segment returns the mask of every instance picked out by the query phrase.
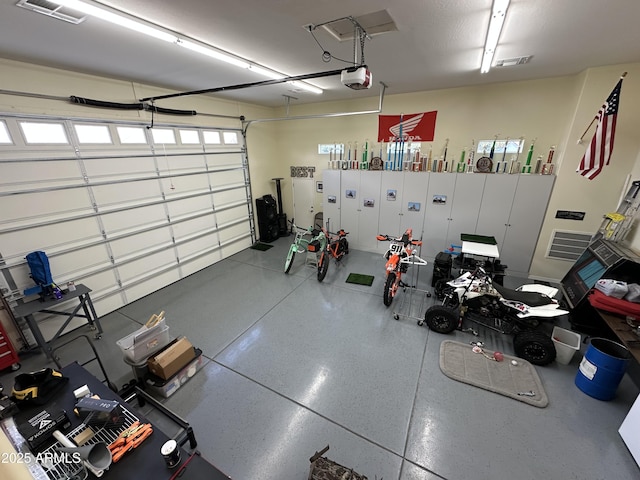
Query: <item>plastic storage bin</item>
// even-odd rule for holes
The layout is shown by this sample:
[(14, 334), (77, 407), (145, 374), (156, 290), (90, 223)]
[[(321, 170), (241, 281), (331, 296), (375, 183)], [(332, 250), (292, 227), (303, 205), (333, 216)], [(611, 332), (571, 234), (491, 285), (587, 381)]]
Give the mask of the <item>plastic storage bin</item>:
[(577, 333), (555, 326), (553, 327), (552, 338), (556, 351), (556, 361), (561, 364), (568, 365), (571, 361), (576, 351), (579, 351), (581, 342), (581, 335)]
[(133, 363), (138, 363), (157, 352), (164, 347), (170, 342), (169, 328), (165, 323), (164, 318), (152, 327), (148, 327), (144, 326), (127, 336), (121, 339), (116, 342), (122, 351), (126, 359)]

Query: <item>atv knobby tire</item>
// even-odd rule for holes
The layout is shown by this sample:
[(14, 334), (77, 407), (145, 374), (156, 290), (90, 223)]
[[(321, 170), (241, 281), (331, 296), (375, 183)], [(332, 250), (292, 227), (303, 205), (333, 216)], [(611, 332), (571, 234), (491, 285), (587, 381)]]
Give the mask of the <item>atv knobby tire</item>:
[(513, 342), (515, 355), (535, 365), (544, 366), (552, 362), (556, 357), (555, 345), (550, 337), (540, 331), (534, 330), (527, 330), (519, 333), (514, 336)]
[(459, 321), (459, 316), (457, 310), (440, 305), (435, 305), (426, 310), (425, 316), (425, 321), (428, 327), (433, 331), (444, 334), (453, 332), (458, 327)]

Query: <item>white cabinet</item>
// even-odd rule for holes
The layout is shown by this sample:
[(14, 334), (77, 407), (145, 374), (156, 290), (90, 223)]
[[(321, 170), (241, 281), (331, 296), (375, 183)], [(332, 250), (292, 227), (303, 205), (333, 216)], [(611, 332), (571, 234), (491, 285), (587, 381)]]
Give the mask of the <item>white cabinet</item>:
[[(430, 176), (429, 172), (382, 172), (380, 200), (381, 202), (379, 228), (381, 234), (395, 235), (399, 236), (408, 228), (413, 228), (413, 237), (417, 239), (422, 238), (424, 226), (424, 217), (426, 205), (426, 199)], [(377, 251), (384, 252), (389, 246), (383, 242), (378, 247)]]
[(423, 237), (425, 211), (428, 188), (430, 177), (429, 172), (404, 172), (404, 178), (401, 199), (400, 226), (399, 224), (398, 234), (402, 234), (407, 228), (413, 228), (413, 239), (419, 239)]
[[(400, 228), (402, 208), (402, 194), (405, 172), (384, 172), (381, 179), (380, 206), (380, 215), (378, 224), (379, 228), (379, 234), (396, 235), (400, 233)], [(387, 242), (379, 242), (375, 250), (383, 254), (388, 247)]]
[(340, 223), (340, 203), (341, 198), (340, 194), (341, 174), (340, 170), (324, 170), (322, 175), (323, 187), (323, 219), (325, 227), (329, 221), (329, 230), (334, 232), (341, 228)]
[(503, 263), (508, 266), (508, 273), (514, 275), (528, 275), (529, 270), (544, 218), (555, 179), (553, 175), (519, 175), (518, 182), (510, 214), (508, 218), (504, 240), (500, 250), (500, 255)]
[[(451, 213), (457, 174), (441, 173), (431, 173), (430, 178), (426, 202), (422, 253), (425, 258), (434, 258), (438, 253), (449, 247), (447, 240), (447, 234), (451, 217)], [(453, 243), (459, 244), (459, 239)]]
[[(460, 245), (460, 235), (464, 233), (494, 236), (497, 240), (502, 263), (508, 266), (508, 274), (527, 276), (555, 178), (554, 176), (417, 172), (357, 171), (326, 170), (323, 174), (325, 219), (330, 218), (330, 230), (344, 229), (350, 232), (349, 242), (355, 248), (375, 252), (383, 252), (388, 245), (375, 241), (375, 234), (401, 235), (407, 227), (413, 229), (414, 237), (423, 239), (421, 256), (430, 259), (453, 244)], [(370, 200), (371, 206), (365, 207), (365, 200)]]
[(476, 233), (480, 235), (492, 236), (496, 238), (499, 250), (501, 250), (503, 243), (517, 185), (519, 176), (515, 175), (494, 174), (486, 176), (484, 191), (476, 228)]
[(487, 175), (476, 232), (477, 234), (494, 236), (498, 243), (501, 262), (508, 267), (507, 272), (513, 275), (527, 276), (545, 214), (555, 177), (548, 175)]
[(443, 247), (448, 247), (452, 243), (460, 245), (461, 234), (465, 233), (470, 234), (475, 233), (484, 189), (486, 174), (475, 173), (473, 174), (459, 173), (461, 174), (447, 174), (456, 176), (454, 194), (451, 203), (452, 203), (448, 229), (445, 241)]
[[(362, 250), (375, 251), (377, 246), (376, 238), (380, 213), (381, 171), (366, 171), (351, 170), (342, 172), (340, 190), (341, 188), (340, 227), (349, 233), (348, 240), (351, 247)], [(334, 232), (337, 230), (329, 229)]]
[(428, 258), (433, 258), (439, 253), (452, 245), (460, 245), (460, 234), (465, 233), (475, 233), (486, 174), (474, 174), (432, 173), (426, 202), (427, 206), (425, 214), (425, 241), (423, 245), (423, 254)]

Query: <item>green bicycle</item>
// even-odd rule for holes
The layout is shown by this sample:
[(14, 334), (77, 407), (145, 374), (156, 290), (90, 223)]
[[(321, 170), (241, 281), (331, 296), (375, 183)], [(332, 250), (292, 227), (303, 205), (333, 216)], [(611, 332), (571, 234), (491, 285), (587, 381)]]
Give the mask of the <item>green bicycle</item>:
[(290, 272), (296, 253), (313, 252), (317, 256), (326, 249), (327, 243), (327, 239), (324, 231), (320, 228), (309, 227), (305, 229), (296, 226), (293, 220), (291, 220), (291, 232), (296, 234), (294, 240), (289, 249), (285, 263), (285, 267), (284, 271), (287, 275)]

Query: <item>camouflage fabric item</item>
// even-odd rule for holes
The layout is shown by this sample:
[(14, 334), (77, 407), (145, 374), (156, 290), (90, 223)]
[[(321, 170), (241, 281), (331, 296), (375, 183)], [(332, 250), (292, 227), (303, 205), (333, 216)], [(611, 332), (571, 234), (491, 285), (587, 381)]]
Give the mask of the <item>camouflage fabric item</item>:
[(358, 474), (351, 469), (345, 467), (333, 461), (321, 456), (329, 449), (329, 445), (327, 447), (310, 458), (311, 465), (308, 480), (367, 480), (366, 476)]

